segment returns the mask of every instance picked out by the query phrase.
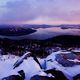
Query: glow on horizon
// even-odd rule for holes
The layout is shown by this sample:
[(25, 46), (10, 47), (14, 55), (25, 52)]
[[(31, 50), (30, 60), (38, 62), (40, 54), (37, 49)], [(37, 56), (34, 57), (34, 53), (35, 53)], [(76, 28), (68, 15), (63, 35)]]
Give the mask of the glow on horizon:
[(31, 21), (26, 21), (28, 22), (24, 21), (23, 24), (47, 24), (54, 25), (55, 23), (55, 25), (59, 24), (57, 25), (62, 24), (80, 24), (80, 21), (53, 21), (41, 20), (35, 20)]
[(35, 20), (31, 21), (25, 21), (17, 22), (19, 21), (15, 22), (17, 21), (11, 22), (6, 22), (3, 24), (18, 24), (16, 25), (21, 24), (35, 24), (36, 25), (41, 24), (54, 25), (67, 24), (72, 24), (77, 25), (75, 24), (80, 24), (80, 21), (50, 21), (38, 20)]

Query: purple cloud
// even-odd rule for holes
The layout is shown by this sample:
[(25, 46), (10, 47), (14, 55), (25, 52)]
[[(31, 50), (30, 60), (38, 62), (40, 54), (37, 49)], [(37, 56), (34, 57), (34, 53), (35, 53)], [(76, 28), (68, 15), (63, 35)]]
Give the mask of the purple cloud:
[[(74, 21), (72, 22), (79, 21), (80, 19), (80, 4), (79, 6), (80, 0), (75, 1), (77, 0), (7, 0), (4, 4), (4, 1), (2, 6), (1, 4), (0, 11), (0, 22), (3, 23), (8, 23), (27, 22), (39, 19), (39, 18), (43, 20), (46, 20), (50, 22), (51, 20), (51, 22), (58, 21), (56, 22), (61, 21), (61, 22), (64, 21), (64, 22), (68, 21), (66, 22), (70, 21), (68, 22), (72, 21), (70, 22)], [(0, 4), (2, 3), (1, 1)]]

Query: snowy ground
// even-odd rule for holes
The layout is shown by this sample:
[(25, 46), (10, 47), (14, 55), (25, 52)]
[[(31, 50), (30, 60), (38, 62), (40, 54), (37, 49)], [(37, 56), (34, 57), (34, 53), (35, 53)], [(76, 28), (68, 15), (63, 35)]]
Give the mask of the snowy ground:
[(1, 55), (0, 62), (0, 79), (7, 76), (11, 75), (13, 73), (11, 73), (13, 69), (13, 65), (16, 61), (18, 58), (17, 56), (9, 55), (3, 55), (2, 57)]
[(14, 63), (20, 58), (16, 56), (12, 56), (4, 55), (6, 56), (2, 56), (0, 62), (0, 80), (5, 77), (7, 77), (11, 75), (19, 75), (17, 72), (21, 70), (23, 70), (25, 74), (25, 78), (26, 76), (25, 80), (31, 80), (29, 79), (35, 75), (47, 76), (47, 74), (42, 71), (38, 64), (34, 61), (32, 57), (27, 58), (27, 60), (23, 60), (23, 61), (20, 66), (19, 66), (14, 69), (13, 68)]
[(55, 69), (54, 68), (58, 70), (62, 71), (69, 80), (73, 80), (72, 77), (78, 75), (76, 74), (80, 74), (80, 65), (76, 65), (72, 67), (64, 67), (56, 61), (55, 60), (55, 55), (60, 53), (60, 51), (56, 52), (55, 52), (50, 55), (46, 58), (42, 59), (38, 58), (39, 61), (43, 68), (42, 70), (40, 67), (32, 57), (28, 57), (27, 59), (23, 60), (23, 61), (20, 66), (19, 66), (14, 69), (13, 68), (14, 63), (18, 60), (20, 61), (20, 57), (12, 55), (6, 55), (0, 56), (0, 79), (1, 80), (1, 78), (6, 77), (10, 75), (19, 75), (18, 72), (18, 71), (23, 70), (25, 74), (26, 77), (25, 80), (31, 80), (29, 79), (35, 75), (48, 76), (47, 74), (43, 72), (43, 71), (51, 69)]

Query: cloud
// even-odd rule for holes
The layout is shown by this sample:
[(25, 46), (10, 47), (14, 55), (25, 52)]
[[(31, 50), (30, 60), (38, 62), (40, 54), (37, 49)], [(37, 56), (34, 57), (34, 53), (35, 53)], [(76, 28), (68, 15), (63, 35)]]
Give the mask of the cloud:
[(79, 4), (80, 0), (75, 1), (77, 0), (6, 0), (6, 3), (5, 0), (1, 0), (0, 3), (0, 22), (3, 23), (15, 23), (19, 22), (17, 23), (24, 22), (28, 22), (33, 21), (33, 22), (37, 20), (40, 20), (41, 22), (45, 20), (45, 22), (52, 21), (50, 22), (54, 21), (58, 21), (56, 22), (61, 21), (65, 21), (63, 22), (68, 21), (72, 21), (70, 22), (80, 20), (80, 6)]

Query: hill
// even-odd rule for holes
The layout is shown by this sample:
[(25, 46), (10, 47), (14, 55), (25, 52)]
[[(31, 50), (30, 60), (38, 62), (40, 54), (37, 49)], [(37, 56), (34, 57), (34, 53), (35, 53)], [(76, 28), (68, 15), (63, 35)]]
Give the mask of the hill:
[(4, 27), (2, 28), (1, 26), (0, 31), (0, 35), (3, 36), (20, 36), (30, 34), (36, 31), (36, 30), (29, 28), (25, 28), (27, 29), (20, 27)]

